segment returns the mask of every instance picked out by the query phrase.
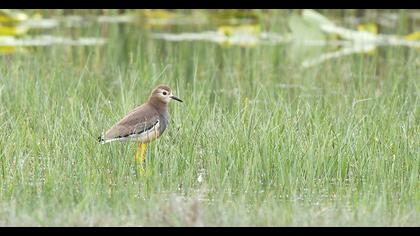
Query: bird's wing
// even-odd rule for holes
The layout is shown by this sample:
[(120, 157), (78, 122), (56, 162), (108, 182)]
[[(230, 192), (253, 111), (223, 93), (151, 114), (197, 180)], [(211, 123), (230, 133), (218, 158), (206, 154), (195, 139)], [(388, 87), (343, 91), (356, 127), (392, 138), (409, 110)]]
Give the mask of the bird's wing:
[(152, 128), (159, 122), (159, 115), (154, 108), (147, 105), (142, 105), (131, 112), (109, 130), (106, 133), (104, 138), (105, 140), (126, 137), (135, 134), (139, 134)]

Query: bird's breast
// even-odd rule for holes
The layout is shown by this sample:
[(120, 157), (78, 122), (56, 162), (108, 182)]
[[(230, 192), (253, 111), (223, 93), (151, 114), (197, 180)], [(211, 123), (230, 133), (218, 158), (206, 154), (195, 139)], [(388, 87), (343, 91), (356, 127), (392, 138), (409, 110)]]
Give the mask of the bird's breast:
[(167, 126), (169, 118), (169, 113), (166, 112), (166, 113), (161, 114), (159, 118), (159, 134), (161, 135), (165, 130)]

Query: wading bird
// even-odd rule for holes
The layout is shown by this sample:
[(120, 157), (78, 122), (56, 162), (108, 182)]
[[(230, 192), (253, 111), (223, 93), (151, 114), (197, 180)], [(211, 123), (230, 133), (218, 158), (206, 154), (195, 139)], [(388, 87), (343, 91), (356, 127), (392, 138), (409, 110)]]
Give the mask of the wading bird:
[(183, 102), (182, 100), (172, 94), (171, 89), (166, 85), (158, 85), (152, 92), (147, 102), (139, 106), (129, 113), (105, 133), (106, 134), (98, 138), (102, 144), (117, 141), (134, 141), (139, 143), (135, 157), (137, 163), (143, 164), (145, 156), (146, 148), (148, 143), (160, 137), (165, 130), (168, 124), (169, 116), (167, 109), (168, 103), (172, 100)]

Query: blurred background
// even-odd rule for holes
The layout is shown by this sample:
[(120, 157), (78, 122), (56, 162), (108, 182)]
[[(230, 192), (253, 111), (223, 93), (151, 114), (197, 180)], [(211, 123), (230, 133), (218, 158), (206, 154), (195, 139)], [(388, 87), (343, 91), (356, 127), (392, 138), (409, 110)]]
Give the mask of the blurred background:
[[(420, 38), (419, 26), (420, 14), (419, 10), (366, 10), (362, 9), (350, 10), (229, 10), (167, 10), (163, 9), (147, 10), (70, 10), (12, 10), (2, 9), (0, 13), (0, 54), (25, 53), (43, 47), (58, 45), (87, 46), (108, 45), (115, 33), (123, 48), (121, 53), (128, 56), (132, 48), (129, 44), (136, 44), (143, 40), (214, 43), (224, 47), (238, 46), (245, 47), (271, 46), (292, 44), (291, 49), (296, 57), (303, 54), (305, 59), (299, 58), (304, 66), (310, 66), (334, 58), (354, 53), (371, 53), (379, 46), (397, 46), (418, 47)], [(329, 46), (329, 52), (321, 49)]]
[[(162, 10), (13, 10), (1, 9), (0, 14), (0, 225), (26, 226), (31, 225), (78, 225), (252, 226), (405, 225), (418, 226), (420, 221), (420, 85), (420, 10)], [(167, 83), (185, 103), (170, 104), (171, 121), (163, 136), (147, 148), (146, 163), (152, 174), (146, 177), (139, 174), (134, 161), (135, 144), (98, 145), (97, 137), (125, 114), (146, 100), (152, 88), (161, 83)]]

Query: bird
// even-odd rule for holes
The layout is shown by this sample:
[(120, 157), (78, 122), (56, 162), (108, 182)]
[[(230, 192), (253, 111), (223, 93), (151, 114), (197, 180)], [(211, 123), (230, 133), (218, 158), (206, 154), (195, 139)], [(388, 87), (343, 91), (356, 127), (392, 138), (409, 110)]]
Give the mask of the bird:
[(100, 143), (103, 144), (116, 141), (125, 142), (137, 142), (139, 143), (135, 157), (136, 163), (143, 164), (146, 150), (147, 144), (155, 140), (161, 136), (167, 128), (170, 115), (167, 109), (169, 102), (172, 100), (183, 102), (184, 101), (172, 94), (171, 88), (167, 85), (161, 84), (153, 89), (149, 97), (147, 102), (137, 107), (129, 113), (98, 138)]

